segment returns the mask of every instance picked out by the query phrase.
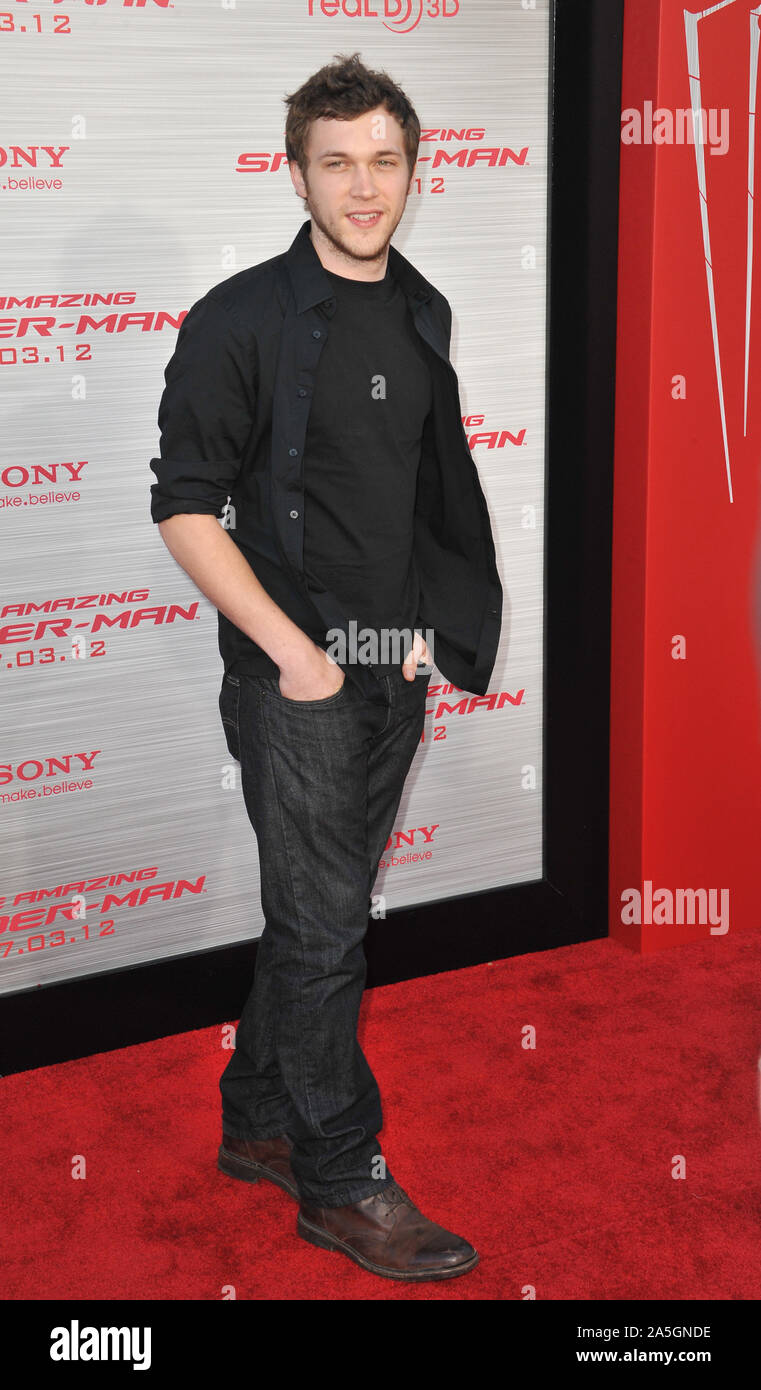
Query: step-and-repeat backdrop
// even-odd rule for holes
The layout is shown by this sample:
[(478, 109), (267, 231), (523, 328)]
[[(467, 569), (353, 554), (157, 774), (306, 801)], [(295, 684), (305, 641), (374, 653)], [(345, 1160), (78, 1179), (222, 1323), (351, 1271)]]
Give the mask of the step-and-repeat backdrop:
[(173, 560), (150, 518), (150, 458), (158, 452), (157, 407), (179, 327), (191, 304), (228, 275), (286, 250), (306, 215), (284, 161), (284, 97), (336, 54), (359, 51), (367, 66), (386, 69), (412, 98), (423, 128), (415, 186), (393, 244), (452, 301), (452, 358), (460, 379), (463, 422), (488, 500), (506, 598), (502, 641), (488, 694), (481, 698), (432, 675), (426, 726), (375, 887), (376, 913), (542, 876), (543, 560), (549, 0), (35, 0), (6, 0), (0, 26), (2, 61), (0, 347), (2, 402), (0, 657), (3, 726), (0, 744), (0, 993), (254, 938), (262, 931), (256, 842), (243, 806), (238, 767), (227, 751), (217, 705), (221, 676), (216, 611)]

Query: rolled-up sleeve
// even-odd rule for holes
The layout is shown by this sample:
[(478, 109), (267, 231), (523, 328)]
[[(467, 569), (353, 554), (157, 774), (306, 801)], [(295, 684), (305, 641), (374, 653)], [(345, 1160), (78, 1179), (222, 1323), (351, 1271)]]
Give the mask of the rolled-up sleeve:
[(221, 517), (241, 467), (243, 455), (254, 425), (257, 364), (256, 338), (241, 327), (231, 310), (209, 295), (193, 304), (181, 326), (173, 355), (165, 370), (165, 387), (159, 404), (158, 423), (160, 432), (159, 455), (149, 462), (158, 482), (151, 485), (151, 516), (155, 524), (177, 513), (207, 513)]

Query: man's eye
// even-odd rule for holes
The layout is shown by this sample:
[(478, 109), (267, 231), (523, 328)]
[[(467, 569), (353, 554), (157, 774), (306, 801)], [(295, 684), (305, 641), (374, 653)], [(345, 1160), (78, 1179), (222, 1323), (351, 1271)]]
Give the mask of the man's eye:
[[(385, 164), (391, 167), (395, 167), (397, 161), (390, 159), (379, 159), (378, 164)], [(325, 167), (331, 168), (334, 167), (338, 167), (344, 162), (339, 160), (328, 161)]]

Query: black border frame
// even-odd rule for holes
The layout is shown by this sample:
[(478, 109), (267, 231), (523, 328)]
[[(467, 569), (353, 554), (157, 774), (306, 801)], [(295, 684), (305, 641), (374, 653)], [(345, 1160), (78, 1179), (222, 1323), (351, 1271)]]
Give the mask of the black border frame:
[[(550, 134), (546, 453), (544, 769), (544, 877), (534, 882), (468, 894), (390, 912), (383, 922), (370, 922), (366, 940), (367, 988), (607, 936), (611, 566), (621, 84), (624, 0), (550, 0)], [(20, 991), (0, 998), (3, 1019), (2, 1074), (6, 1075), (238, 1019), (253, 976), (256, 940)]]

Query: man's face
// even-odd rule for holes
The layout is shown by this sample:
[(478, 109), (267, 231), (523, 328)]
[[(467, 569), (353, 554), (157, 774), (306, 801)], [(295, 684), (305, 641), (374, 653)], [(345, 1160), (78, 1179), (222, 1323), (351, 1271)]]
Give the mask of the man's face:
[(403, 129), (385, 108), (379, 107), (349, 121), (321, 117), (310, 124), (307, 145), (308, 164), (306, 181), (294, 161), (288, 166), (298, 195), (307, 199), (312, 225), (312, 239), (323, 263), (341, 275), (377, 269), (385, 262), (387, 246), (402, 216), (412, 184), (405, 151)]

